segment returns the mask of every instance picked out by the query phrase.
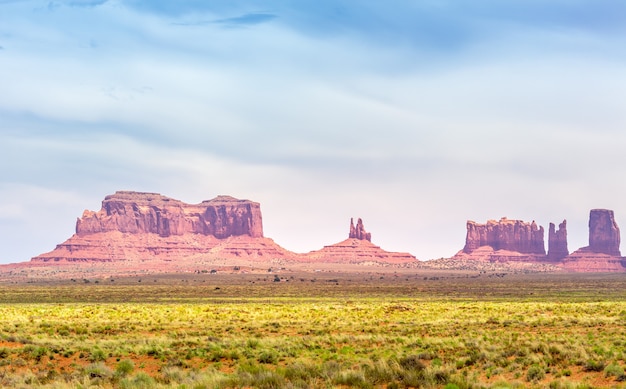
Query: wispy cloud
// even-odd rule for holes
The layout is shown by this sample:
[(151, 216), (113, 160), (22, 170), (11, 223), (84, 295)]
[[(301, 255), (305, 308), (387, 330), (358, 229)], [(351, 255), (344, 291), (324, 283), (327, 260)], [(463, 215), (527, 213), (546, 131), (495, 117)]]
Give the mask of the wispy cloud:
[(229, 28), (236, 28), (252, 26), (272, 21), (277, 17), (276, 15), (264, 13), (249, 13), (234, 17), (211, 20), (189, 21), (174, 22), (173, 25), (190, 26), (195, 26), (218, 25)]
[(220, 19), (216, 20), (215, 23), (226, 26), (230, 27), (234, 27), (255, 25), (271, 21), (277, 17), (277, 16), (273, 14), (261, 13), (250, 13), (239, 16), (228, 18)]

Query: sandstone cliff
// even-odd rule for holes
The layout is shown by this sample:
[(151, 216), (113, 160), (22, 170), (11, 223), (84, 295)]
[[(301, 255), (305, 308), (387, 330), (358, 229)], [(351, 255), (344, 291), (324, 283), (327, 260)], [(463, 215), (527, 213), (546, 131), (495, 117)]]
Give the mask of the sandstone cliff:
[(545, 255), (544, 236), (544, 231), (543, 227), (538, 227), (535, 222), (527, 223), (520, 220), (510, 220), (502, 217), (500, 221), (490, 220), (485, 224), (480, 224), (473, 221), (468, 221), (466, 226), (467, 230), (466, 238), (466, 242), (463, 252), (469, 254), (481, 247), (485, 246), (489, 246), (494, 250), (503, 250), (525, 254)]
[(86, 210), (76, 224), (76, 233), (81, 236), (97, 233), (113, 231), (135, 234), (150, 233), (165, 237), (173, 235), (184, 235), (189, 233), (213, 236), (217, 238), (225, 238), (231, 236), (248, 235), (252, 237), (263, 237), (262, 219), (259, 204), (246, 200), (239, 200), (229, 196), (222, 196), (194, 205), (188, 204), (154, 193), (144, 193), (120, 191), (112, 195), (106, 196), (100, 211), (96, 212)]

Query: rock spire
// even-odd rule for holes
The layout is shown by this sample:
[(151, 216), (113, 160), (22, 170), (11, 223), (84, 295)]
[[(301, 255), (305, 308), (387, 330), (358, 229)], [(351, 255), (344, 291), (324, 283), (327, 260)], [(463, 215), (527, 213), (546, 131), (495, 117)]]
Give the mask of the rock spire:
[(351, 217), (350, 226), (349, 238), (370, 241), (371, 243), (371, 233), (366, 232), (364, 228), (362, 219), (358, 218), (356, 226), (355, 227), (353, 218)]
[(567, 237), (566, 220), (559, 224), (558, 231), (554, 223), (549, 223), (548, 244), (548, 252), (547, 257), (549, 260), (558, 261), (568, 256), (569, 254), (567, 243)]

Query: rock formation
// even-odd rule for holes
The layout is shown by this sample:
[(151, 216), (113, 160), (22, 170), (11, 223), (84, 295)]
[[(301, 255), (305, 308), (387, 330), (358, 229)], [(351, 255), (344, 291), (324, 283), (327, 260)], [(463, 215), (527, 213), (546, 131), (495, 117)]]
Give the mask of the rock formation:
[(85, 211), (77, 221), (75, 234), (52, 251), (33, 258), (30, 262), (35, 266), (70, 263), (78, 267), (90, 268), (95, 263), (101, 268), (123, 270), (135, 269), (169, 271), (186, 271), (218, 262), (222, 265), (244, 262), (248, 264), (262, 262), (264, 266), (273, 263), (283, 263), (283, 260), (309, 262), (406, 264), (416, 262), (416, 258), (410, 254), (388, 252), (371, 243), (371, 234), (365, 231), (362, 219), (351, 220), (349, 236), (347, 240), (308, 254), (297, 254), (284, 249), (268, 238), (263, 237), (262, 217), (259, 204), (248, 200), (239, 200), (229, 196), (222, 196), (196, 204), (189, 204), (154, 193), (143, 193), (123, 191), (106, 196), (99, 211)]
[(564, 220), (559, 225), (558, 231), (554, 223), (549, 223), (548, 244), (548, 250), (547, 259), (554, 261), (558, 261), (566, 257), (569, 253), (567, 243), (567, 237), (566, 220)]
[(313, 251), (303, 256), (303, 260), (312, 262), (355, 263), (365, 264), (370, 263), (401, 264), (416, 263), (417, 259), (409, 253), (389, 252), (371, 243), (371, 234), (365, 231), (362, 220), (359, 218), (355, 227), (353, 219), (351, 219), (349, 235), (348, 239), (332, 245), (325, 246), (321, 250)]
[(106, 196), (100, 211), (96, 212), (86, 210), (76, 224), (76, 233), (80, 236), (97, 233), (115, 231), (134, 234), (150, 233), (165, 237), (173, 235), (184, 235), (189, 233), (213, 236), (220, 239), (231, 236), (248, 235), (252, 237), (263, 237), (262, 219), (259, 204), (246, 200), (239, 200), (229, 196), (222, 196), (194, 205), (187, 204), (155, 193), (143, 193), (123, 191), (119, 191), (112, 195)]
[(467, 221), (467, 226), (466, 242), (463, 252), (469, 254), (481, 247), (485, 246), (489, 246), (494, 250), (505, 250), (525, 254), (545, 255), (544, 236), (544, 231), (543, 227), (538, 227), (534, 220), (532, 223), (527, 223), (520, 220), (510, 220), (504, 217), (500, 221), (490, 220), (485, 224), (480, 224), (473, 221)]
[(353, 238), (361, 240), (366, 240), (371, 242), (371, 233), (366, 232), (363, 226), (362, 218), (358, 218), (357, 224), (355, 228), (353, 219), (351, 217), (350, 225), (350, 229), (349, 238)]
[(614, 218), (614, 214), (612, 210), (600, 209), (593, 209), (590, 211), (589, 226), (589, 250), (596, 253), (602, 253), (614, 256), (622, 256), (619, 249), (620, 243), (620, 231)]
[(155, 260), (178, 261), (188, 257), (201, 255), (226, 258), (241, 257), (289, 258), (296, 255), (275, 244), (272, 240), (263, 237), (262, 217), (259, 204), (248, 200), (239, 200), (229, 196), (224, 196), (192, 205), (154, 193), (143, 193), (122, 191), (105, 197), (100, 210), (96, 212), (86, 210), (76, 224), (76, 234), (51, 252), (34, 257), (33, 261), (105, 262), (126, 260), (135, 261)]
[(590, 211), (589, 224), (589, 246), (580, 248), (563, 259), (563, 268), (570, 271), (583, 272), (613, 272), (617, 271), (622, 272), (626, 271), (626, 261), (622, 257), (619, 249), (620, 241), (620, 232), (614, 217), (613, 211), (604, 209), (594, 209)]

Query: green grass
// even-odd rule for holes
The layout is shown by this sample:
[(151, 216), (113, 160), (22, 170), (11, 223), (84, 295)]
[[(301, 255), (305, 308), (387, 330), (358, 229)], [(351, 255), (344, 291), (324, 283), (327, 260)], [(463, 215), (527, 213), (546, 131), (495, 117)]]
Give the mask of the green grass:
[(521, 387), (579, 388), (588, 387), (624, 387), (626, 356), (626, 302), (622, 278), (613, 276), (583, 278), (559, 276), (524, 276), (506, 280), (451, 278), (431, 283), (418, 276), (401, 281), (386, 274), (386, 281), (376, 277), (347, 275), (337, 277), (339, 286), (317, 275), (315, 280), (274, 283), (273, 278), (213, 279), (210, 285), (201, 277), (182, 284), (159, 278), (156, 286), (137, 285), (128, 279), (124, 285), (80, 284), (0, 285), (0, 387), (37, 387), (76, 388), (80, 387), (167, 388), (333, 388), (488, 388)]

